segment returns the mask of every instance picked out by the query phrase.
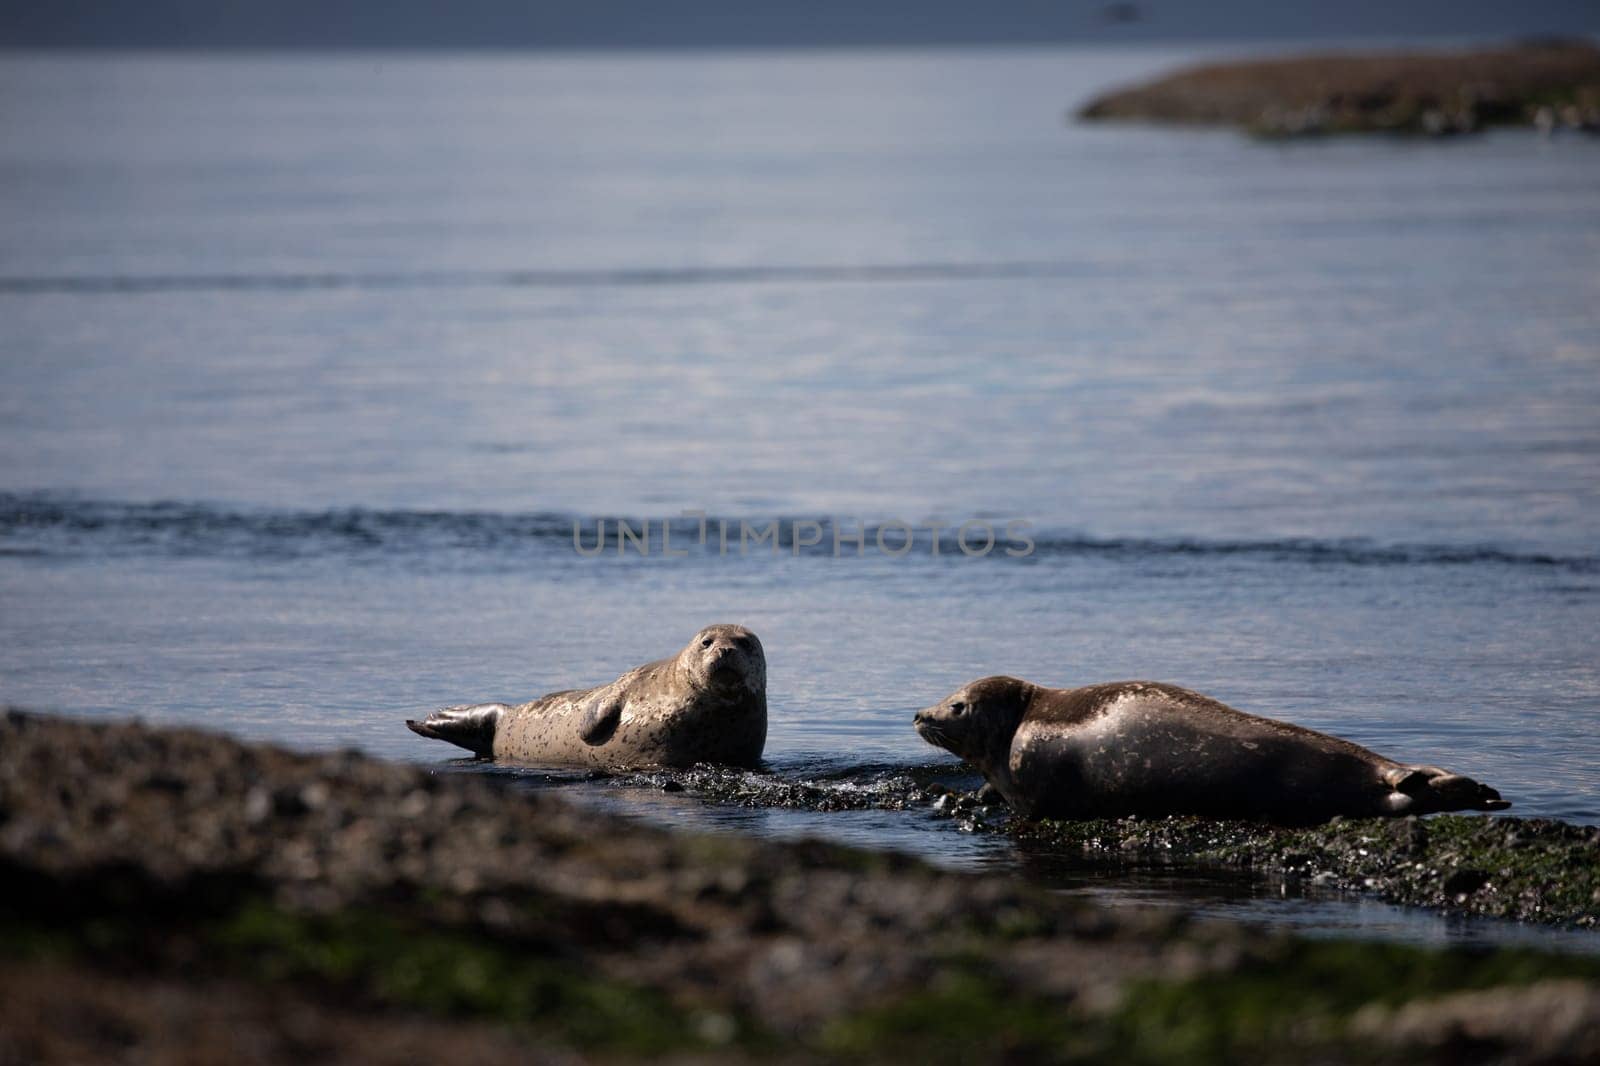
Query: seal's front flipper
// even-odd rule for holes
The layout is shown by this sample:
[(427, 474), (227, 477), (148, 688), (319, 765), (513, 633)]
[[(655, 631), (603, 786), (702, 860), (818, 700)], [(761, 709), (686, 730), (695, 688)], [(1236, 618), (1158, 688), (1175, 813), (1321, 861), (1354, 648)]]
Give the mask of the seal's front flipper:
[(422, 721), (406, 720), (407, 727), (423, 737), (447, 741), (472, 751), (481, 758), (493, 756), (496, 727), (501, 717), (510, 708), (504, 704), (494, 703), (448, 707), (435, 712)]
[(1389, 771), (1385, 776), (1394, 790), (1388, 806), (1397, 813), (1422, 814), (1462, 810), (1494, 811), (1507, 809), (1511, 806), (1497, 791), (1468, 777), (1430, 766), (1407, 766)]
[(613, 736), (620, 721), (623, 704), (622, 700), (615, 699), (608, 701), (602, 699), (594, 701), (584, 713), (579, 723), (579, 737), (589, 746), (601, 746)]

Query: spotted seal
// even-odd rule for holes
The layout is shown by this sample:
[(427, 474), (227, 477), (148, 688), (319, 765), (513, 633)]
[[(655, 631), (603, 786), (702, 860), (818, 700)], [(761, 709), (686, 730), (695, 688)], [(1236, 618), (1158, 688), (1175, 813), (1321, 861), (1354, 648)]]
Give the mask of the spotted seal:
[(1015, 678), (999, 676), (977, 680), (915, 716), (915, 729), (926, 740), (974, 764), (1020, 816), (1083, 819), (1137, 815), (1192, 814), (1293, 824), (1314, 824), (1338, 816), (1392, 816), (1456, 810), (1500, 810), (1509, 806), (1493, 788), (1435, 767), (1401, 764), (1347, 741), (1295, 725), (1246, 714), (1206, 696), (1171, 685), (1136, 680), (1061, 690), (1037, 686)]
[(766, 672), (763, 647), (754, 632), (737, 625), (713, 625), (701, 630), (678, 655), (636, 668), (610, 683), (589, 689), (556, 692), (517, 706), (496, 703), (448, 707), (406, 726), (424, 737), (448, 741), (484, 757), (549, 766), (571, 766), (616, 769), (635, 767), (681, 767), (703, 762), (752, 767), (760, 761), (767, 731)]

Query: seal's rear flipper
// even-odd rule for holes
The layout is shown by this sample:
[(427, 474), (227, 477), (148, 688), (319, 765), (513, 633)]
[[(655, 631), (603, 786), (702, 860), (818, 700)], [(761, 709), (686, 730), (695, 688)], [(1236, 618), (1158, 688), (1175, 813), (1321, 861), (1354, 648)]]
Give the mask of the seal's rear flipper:
[(1507, 809), (1512, 805), (1501, 798), (1497, 790), (1462, 775), (1453, 774), (1437, 767), (1401, 767), (1387, 774), (1390, 786), (1396, 790), (1390, 801), (1390, 806), (1396, 813), (1421, 814), (1462, 810), (1494, 811)]
[(435, 712), (422, 721), (407, 720), (406, 725), (414, 732), (427, 738), (447, 741), (472, 751), (481, 758), (493, 756), (496, 727), (503, 713), (510, 709), (507, 705), (496, 703), (448, 707)]

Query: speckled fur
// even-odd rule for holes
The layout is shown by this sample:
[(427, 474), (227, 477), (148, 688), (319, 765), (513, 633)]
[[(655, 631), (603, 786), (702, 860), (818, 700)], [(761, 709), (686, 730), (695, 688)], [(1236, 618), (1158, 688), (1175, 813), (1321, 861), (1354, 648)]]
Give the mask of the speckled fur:
[(704, 762), (750, 767), (760, 762), (767, 730), (766, 671), (763, 647), (753, 632), (736, 625), (714, 625), (701, 630), (677, 656), (635, 668), (609, 684), (588, 689), (557, 692), (518, 706), (503, 708), (495, 725), (492, 752), (495, 759), (541, 765), (603, 768), (682, 767)]
[(974, 764), (1023, 817), (1099, 818), (1138, 815), (1192, 814), (1307, 825), (1334, 817), (1419, 814), (1462, 809), (1497, 810), (1508, 806), (1492, 788), (1434, 767), (1401, 764), (1344, 740), (1294, 725), (1246, 714), (1198, 693), (1170, 685), (1136, 680), (1064, 690), (1044, 688), (1010, 677), (990, 677), (972, 683), (916, 716), (918, 734)]

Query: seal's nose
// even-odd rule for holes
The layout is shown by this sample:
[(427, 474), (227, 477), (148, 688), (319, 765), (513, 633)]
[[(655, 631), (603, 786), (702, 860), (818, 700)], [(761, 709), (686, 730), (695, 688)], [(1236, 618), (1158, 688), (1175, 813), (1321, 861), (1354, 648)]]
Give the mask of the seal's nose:
[(712, 650), (709, 657), (710, 669), (714, 672), (736, 671), (738, 667), (736, 649), (730, 645), (724, 645)]

